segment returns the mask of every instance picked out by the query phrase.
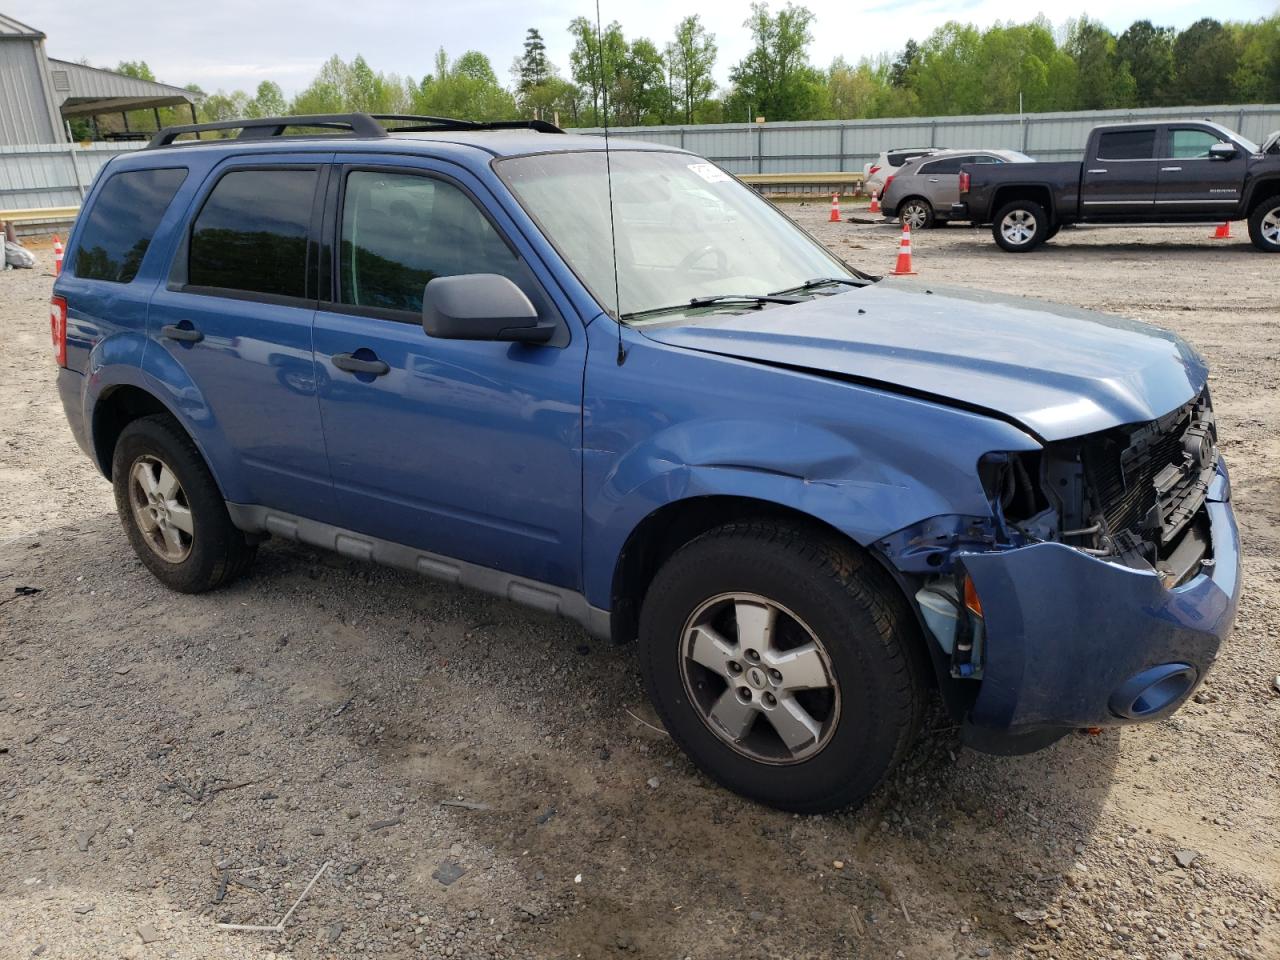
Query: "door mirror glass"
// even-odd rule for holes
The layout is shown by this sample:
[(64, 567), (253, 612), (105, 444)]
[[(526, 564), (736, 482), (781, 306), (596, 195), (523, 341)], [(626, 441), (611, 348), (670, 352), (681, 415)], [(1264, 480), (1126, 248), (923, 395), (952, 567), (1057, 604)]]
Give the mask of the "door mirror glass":
[(1217, 143), (1210, 147), (1208, 152), (1211, 159), (1216, 160), (1227, 161), (1233, 159), (1237, 154), (1237, 149), (1233, 144), (1225, 143)]
[(439, 339), (505, 341), (532, 343), (544, 343), (551, 339), (556, 327), (555, 321), (540, 321), (536, 309), (526, 295), (508, 278), (495, 274), (465, 274), (431, 279), (424, 288), (422, 326), (428, 335)]

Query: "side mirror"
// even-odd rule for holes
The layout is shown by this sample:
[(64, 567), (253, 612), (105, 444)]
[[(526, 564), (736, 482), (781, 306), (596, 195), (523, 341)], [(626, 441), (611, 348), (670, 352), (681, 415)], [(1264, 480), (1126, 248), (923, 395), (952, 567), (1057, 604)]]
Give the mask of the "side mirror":
[(540, 322), (535, 308), (526, 295), (508, 278), (494, 274), (468, 274), (433, 278), (424, 289), (422, 326), (429, 336), (444, 339), (545, 343), (553, 336), (556, 326), (553, 321)]
[(1228, 161), (1235, 158), (1238, 151), (1234, 144), (1224, 143), (1216, 143), (1209, 148), (1209, 159), (1221, 161)]

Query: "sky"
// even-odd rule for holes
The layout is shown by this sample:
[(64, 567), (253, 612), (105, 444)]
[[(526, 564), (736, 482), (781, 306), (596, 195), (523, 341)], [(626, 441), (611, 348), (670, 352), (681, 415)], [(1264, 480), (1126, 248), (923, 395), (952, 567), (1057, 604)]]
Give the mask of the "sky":
[[(276, 81), (288, 97), (304, 88), (330, 54), (348, 60), (361, 53), (375, 70), (419, 77), (430, 71), (436, 50), (443, 45), (452, 58), (472, 48), (488, 54), (501, 81), (509, 84), (509, 64), (521, 52), (526, 28), (539, 28), (551, 58), (567, 76), (570, 42), (566, 27), (579, 14), (594, 19), (594, 0), (418, 0), (308, 0), (304, 3), (242, 0), (0, 0), (0, 11), (46, 33), (49, 56), (111, 67), (123, 60), (146, 60), (159, 80), (180, 85), (194, 82), (207, 92), (241, 89), (251, 92), (263, 79)], [(850, 60), (899, 51), (909, 38), (921, 40), (939, 25), (954, 19), (986, 26), (998, 21), (1026, 21), (1042, 9), (1056, 25), (1084, 13), (1118, 32), (1138, 18), (1181, 28), (1204, 16), (1248, 21), (1277, 12), (1277, 0), (1100, 0), (1035, 4), (1020, 0), (872, 0), (861, 7), (844, 0), (802, 0), (816, 15), (810, 61), (824, 67), (839, 54)], [(619, 20), (628, 39), (647, 35), (662, 49), (682, 17), (697, 11), (719, 45), (716, 80), (726, 84), (729, 67), (749, 52), (750, 36), (743, 24), (749, 12), (748, 0), (691, 5), (687, 0), (599, 0), (603, 21)]]

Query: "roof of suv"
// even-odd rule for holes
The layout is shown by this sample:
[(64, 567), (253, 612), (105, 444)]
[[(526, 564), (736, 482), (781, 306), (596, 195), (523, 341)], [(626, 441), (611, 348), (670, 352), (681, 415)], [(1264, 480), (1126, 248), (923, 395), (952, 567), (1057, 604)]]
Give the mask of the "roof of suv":
[[(607, 142), (599, 136), (567, 134), (545, 120), (482, 122), (445, 118), (357, 113), (233, 120), (171, 127), (158, 131), (145, 151), (212, 150), (240, 153), (278, 150), (282, 147), (350, 152), (386, 151), (404, 153), (406, 147), (416, 142), (471, 147), (495, 157), (502, 157), (540, 153), (594, 151), (604, 150)], [(664, 145), (627, 140), (626, 150), (678, 150)], [(216, 139), (178, 140), (181, 136), (220, 133)], [(384, 127), (382, 120), (409, 125)], [(237, 136), (225, 136), (228, 131), (239, 131)]]

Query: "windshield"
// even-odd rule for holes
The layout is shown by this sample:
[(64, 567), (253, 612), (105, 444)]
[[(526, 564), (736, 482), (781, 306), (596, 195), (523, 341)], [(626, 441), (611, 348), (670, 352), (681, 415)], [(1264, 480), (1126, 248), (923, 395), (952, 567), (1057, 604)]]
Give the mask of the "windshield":
[[(611, 151), (613, 211), (617, 242), (618, 302), (622, 318), (672, 307), (694, 299), (726, 295), (756, 296), (799, 287), (816, 278), (852, 279), (858, 277), (785, 216), (751, 190), (712, 164), (691, 155), (651, 151)], [(505, 159), (495, 164), (500, 176), (606, 311), (615, 314), (614, 271), (610, 233), (609, 189), (604, 151), (546, 154)]]

